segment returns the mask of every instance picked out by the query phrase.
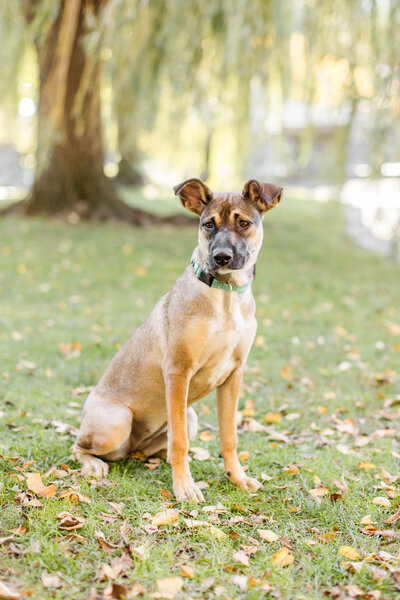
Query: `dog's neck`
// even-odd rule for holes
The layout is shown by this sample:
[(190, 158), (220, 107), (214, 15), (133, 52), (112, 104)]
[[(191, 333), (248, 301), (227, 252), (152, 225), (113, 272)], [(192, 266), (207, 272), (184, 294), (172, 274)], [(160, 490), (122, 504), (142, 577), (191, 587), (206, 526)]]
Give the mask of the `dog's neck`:
[(202, 269), (208, 272), (216, 278), (219, 282), (229, 284), (235, 287), (240, 287), (245, 285), (251, 283), (254, 278), (255, 272), (255, 265), (251, 266), (250, 268), (237, 271), (229, 271), (228, 273), (220, 274), (219, 272), (210, 270), (207, 264), (207, 258), (203, 254), (199, 246), (197, 246), (193, 252), (192, 259), (199, 264)]

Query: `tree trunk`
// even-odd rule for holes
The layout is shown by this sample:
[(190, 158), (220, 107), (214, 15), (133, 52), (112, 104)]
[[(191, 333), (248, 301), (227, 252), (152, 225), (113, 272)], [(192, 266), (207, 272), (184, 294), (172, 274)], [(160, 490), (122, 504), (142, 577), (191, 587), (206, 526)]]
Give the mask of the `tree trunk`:
[[(26, 200), (18, 205), (13, 205), (3, 212), (22, 212), (29, 215), (42, 214), (46, 215), (67, 216), (73, 213), (84, 219), (100, 220), (105, 219), (121, 219), (138, 225), (164, 221), (159, 217), (127, 205), (118, 198), (114, 182), (105, 176), (103, 171), (104, 155), (100, 106), (101, 45), (103, 28), (102, 15), (109, 0), (62, 0), (59, 13), (45, 35), (39, 36), (36, 41), (40, 78), (39, 113), (37, 164), (34, 184)], [(38, 0), (28, 0), (27, 20), (32, 21), (38, 6)]]

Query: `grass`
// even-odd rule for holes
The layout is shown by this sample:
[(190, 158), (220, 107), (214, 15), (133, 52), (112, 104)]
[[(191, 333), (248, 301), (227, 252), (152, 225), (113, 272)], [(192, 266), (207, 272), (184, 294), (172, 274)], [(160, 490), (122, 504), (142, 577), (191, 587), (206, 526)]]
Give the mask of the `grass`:
[[(74, 471), (79, 465), (69, 457), (74, 436), (65, 428), (58, 432), (53, 420), (77, 427), (83, 395), (78, 390), (95, 384), (117, 349), (140, 324), (158, 298), (167, 291), (189, 260), (196, 237), (195, 229), (141, 230), (118, 224), (72, 226), (54, 222), (8, 218), (0, 221), (0, 370), (1, 538), (20, 525), (27, 531), (0, 545), (0, 579), (37, 598), (92, 599), (111, 583), (95, 579), (97, 569), (123, 553), (121, 546), (108, 553), (97, 542), (95, 532), (100, 529), (108, 540), (120, 544), (122, 524), (127, 543), (135, 547), (146, 544), (144, 560), (135, 559), (126, 576), (120, 575), (115, 580), (129, 588), (138, 581), (146, 588), (145, 598), (155, 597), (157, 579), (180, 574), (181, 564), (192, 566), (195, 572), (175, 598), (257, 598), (268, 593), (260, 587), (269, 582), (276, 597), (287, 599), (318, 599), (334, 586), (358, 585), (364, 592), (376, 590), (375, 598), (399, 598), (390, 570), (398, 568), (400, 541), (392, 534), (383, 536), (361, 533), (360, 518), (370, 514), (377, 530), (397, 529), (397, 525), (385, 525), (386, 518), (398, 509), (397, 482), (389, 477), (399, 474), (399, 423), (398, 394), (400, 358), (400, 266), (358, 248), (347, 238), (341, 206), (284, 199), (281, 206), (266, 217), (264, 245), (259, 260), (255, 285), (259, 327), (257, 340), (250, 356), (240, 406), (248, 417), (268, 427), (266, 431), (250, 432), (240, 426), (239, 451), (249, 451), (248, 471), (266, 481), (259, 494), (247, 496), (227, 482), (219, 457), (214, 396), (199, 405), (200, 431), (209, 431), (215, 439), (194, 442), (210, 451), (212, 460), (190, 462), (194, 477), (209, 484), (204, 491), (207, 505), (223, 504), (224, 513), (204, 513), (199, 506), (198, 519), (209, 520), (228, 535), (222, 540), (212, 536), (209, 528), (188, 529), (181, 513), (178, 522), (147, 533), (145, 516), (171, 506), (190, 512), (194, 505), (178, 506), (160, 490), (172, 490), (169, 466), (163, 463), (152, 471), (141, 460), (126, 459), (110, 466), (110, 484), (83, 479)], [(17, 502), (20, 492), (26, 492), (26, 474), (40, 471), (46, 484), (54, 481), (58, 490), (55, 498), (42, 498), (43, 507), (24, 506)], [(86, 539), (69, 539), (54, 517), (64, 510), (86, 519), (78, 533)], [(269, 558), (285, 544), (291, 547), (295, 562), (286, 568), (273, 565)], [(255, 546), (254, 538), (260, 545), (245, 567), (231, 556), (244, 544)], [(92, 500), (90, 504), (59, 498), (60, 492), (73, 485)], [(63, 581), (61, 589), (43, 587), (41, 573), (59, 573)], [(361, 558), (350, 565), (337, 551), (341, 546), (352, 546)], [(43, 473), (64, 463), (72, 470), (64, 479)], [(281, 540), (271, 543), (260, 540), (258, 528), (274, 530)], [(327, 486), (330, 491), (315, 501), (309, 490)], [(342, 477), (348, 489), (334, 502), (338, 482)], [(237, 585), (237, 574), (249, 577), (246, 590)], [(387, 497), (390, 507), (374, 504), (375, 497)], [(359, 468), (362, 462), (371, 462), (371, 468)]]

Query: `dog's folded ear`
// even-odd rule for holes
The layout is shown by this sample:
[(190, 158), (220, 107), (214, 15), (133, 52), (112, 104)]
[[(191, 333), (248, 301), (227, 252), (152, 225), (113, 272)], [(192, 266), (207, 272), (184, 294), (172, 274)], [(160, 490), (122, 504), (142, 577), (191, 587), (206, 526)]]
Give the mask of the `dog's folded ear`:
[(201, 180), (196, 178), (192, 178), (185, 181), (174, 188), (174, 193), (179, 196), (183, 205), (187, 210), (195, 213), (200, 216), (204, 208), (212, 198), (213, 194), (206, 184)]
[(249, 180), (245, 185), (242, 192), (243, 196), (255, 205), (261, 214), (263, 214), (267, 211), (275, 207), (279, 203), (283, 191), (282, 187), (273, 184), (260, 182), (256, 180)]

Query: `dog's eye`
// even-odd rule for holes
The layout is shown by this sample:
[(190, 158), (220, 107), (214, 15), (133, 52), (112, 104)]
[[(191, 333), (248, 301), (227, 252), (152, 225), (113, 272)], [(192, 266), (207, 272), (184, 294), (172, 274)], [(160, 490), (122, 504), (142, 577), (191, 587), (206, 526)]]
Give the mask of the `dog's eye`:
[(240, 227), (245, 228), (247, 228), (250, 224), (251, 223), (245, 220), (241, 219), (240, 221), (239, 219), (239, 223)]
[(214, 228), (214, 224), (213, 221), (208, 221), (203, 224), (204, 227), (210, 230)]

